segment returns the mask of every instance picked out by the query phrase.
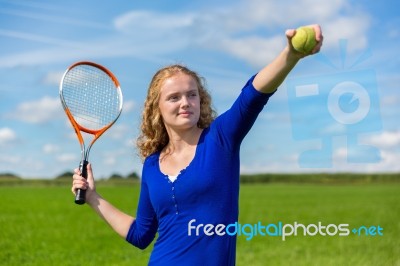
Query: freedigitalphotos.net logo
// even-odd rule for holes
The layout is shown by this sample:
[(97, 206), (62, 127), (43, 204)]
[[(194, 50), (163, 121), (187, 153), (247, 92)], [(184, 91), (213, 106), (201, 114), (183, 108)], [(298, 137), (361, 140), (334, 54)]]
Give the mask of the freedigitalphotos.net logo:
[(241, 224), (237, 222), (226, 225), (224, 224), (210, 224), (196, 223), (196, 219), (193, 219), (188, 222), (188, 236), (195, 236), (197, 237), (201, 235), (210, 236), (223, 236), (227, 235), (232, 236), (245, 236), (247, 241), (252, 240), (255, 236), (266, 237), (280, 237), (284, 242), (287, 237), (296, 236), (338, 236), (342, 237), (351, 235), (352, 234), (358, 236), (383, 236), (383, 229), (380, 225), (364, 226), (355, 227), (351, 229), (350, 225), (345, 223), (337, 225), (335, 224), (328, 224), (326, 225), (321, 222), (314, 224), (304, 224), (296, 222), (292, 224), (285, 224), (281, 222), (275, 223), (264, 224), (260, 222), (253, 224)]
[[(371, 54), (369, 49), (351, 64), (347, 64), (347, 40), (339, 40), (341, 65), (339, 67), (321, 53), (316, 55), (315, 59), (332, 68), (328, 73), (314, 76), (290, 78), (286, 81), (293, 138), (298, 141), (311, 141), (320, 143), (299, 154), (298, 163), (301, 168), (333, 168), (333, 155), (335, 150), (345, 150), (347, 163), (375, 163), (381, 160), (379, 149), (371, 145), (361, 144), (360, 139), (362, 135), (377, 132), (383, 128), (380, 114), (378, 88), (375, 71), (370, 68), (358, 68)], [(346, 137), (346, 144), (340, 147), (334, 147), (338, 138)]]

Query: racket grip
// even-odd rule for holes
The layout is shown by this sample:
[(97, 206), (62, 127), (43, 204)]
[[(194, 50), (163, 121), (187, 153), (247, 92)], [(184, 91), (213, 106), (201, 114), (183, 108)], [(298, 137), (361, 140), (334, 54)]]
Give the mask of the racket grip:
[[(83, 205), (85, 202), (86, 190), (81, 189), (77, 189), (75, 199), (75, 203), (79, 205)], [(87, 169), (88, 161), (84, 160), (80, 163), (79, 167), (80, 173), (81, 171), (81, 176), (87, 179)]]

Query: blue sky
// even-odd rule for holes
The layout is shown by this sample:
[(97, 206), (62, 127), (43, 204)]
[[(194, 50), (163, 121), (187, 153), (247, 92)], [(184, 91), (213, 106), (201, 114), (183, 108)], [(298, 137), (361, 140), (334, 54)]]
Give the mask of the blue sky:
[(80, 148), (73, 132), (65, 117), (58, 96), (59, 82), (65, 69), (75, 61), (88, 60), (103, 64), (118, 76), (125, 100), (123, 113), (117, 123), (93, 146), (90, 157), (97, 177), (105, 177), (113, 173), (126, 174), (141, 171), (141, 162), (133, 145), (138, 134), (141, 110), (149, 81), (157, 69), (170, 63), (183, 63), (205, 77), (218, 113), (225, 111), (235, 99), (248, 78), (273, 59), (285, 46), (285, 29), (316, 23), (322, 26), (325, 38), (323, 49), (318, 56), (309, 57), (300, 62), (270, 101), (242, 145), (242, 173), (267, 172), (400, 172), (400, 128), (398, 120), (400, 113), (400, 84), (398, 48), (400, 19), (389, 1), (354, 1), (338, 0), (321, 2), (311, 0), (289, 1), (245, 0), (223, 1), (48, 1), (8, 1), (0, 0), (0, 158), (0, 172), (11, 172), (27, 178), (51, 178), (78, 165), (80, 158)]

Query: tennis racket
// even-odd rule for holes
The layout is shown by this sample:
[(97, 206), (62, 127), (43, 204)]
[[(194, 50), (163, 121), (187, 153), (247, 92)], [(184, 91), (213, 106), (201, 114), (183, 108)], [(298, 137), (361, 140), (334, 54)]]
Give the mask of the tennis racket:
[[(109, 70), (102, 66), (91, 62), (77, 62), (68, 68), (61, 79), (59, 92), (61, 101), (66, 114), (72, 125), (75, 131), (81, 147), (81, 161), (79, 167), (82, 177), (87, 178), (87, 166), (91, 147), (100, 136), (116, 122), (122, 110), (123, 99), (122, 94), (118, 80)], [(86, 190), (78, 189), (76, 193), (75, 203), (80, 205), (85, 203)], [(85, 143), (85, 138), (87, 143), (91, 140), (90, 144), (86, 148)]]

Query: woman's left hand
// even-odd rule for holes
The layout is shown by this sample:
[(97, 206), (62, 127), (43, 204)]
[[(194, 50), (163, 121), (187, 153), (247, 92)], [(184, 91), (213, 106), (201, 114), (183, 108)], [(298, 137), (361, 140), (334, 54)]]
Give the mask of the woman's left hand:
[(306, 56), (318, 53), (322, 47), (323, 41), (322, 29), (321, 29), (320, 25), (316, 24), (311, 24), (313, 25), (308, 25), (304, 27), (309, 27), (313, 29), (315, 33), (316, 44), (312, 51), (310, 53), (306, 54), (301, 53), (295, 50), (292, 45), (291, 40), (294, 36), (296, 34), (296, 30), (294, 29), (287, 29), (285, 33), (288, 40), (288, 44), (290, 51), (296, 54), (301, 58), (305, 57)]

